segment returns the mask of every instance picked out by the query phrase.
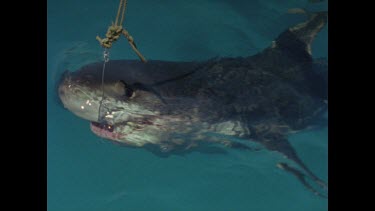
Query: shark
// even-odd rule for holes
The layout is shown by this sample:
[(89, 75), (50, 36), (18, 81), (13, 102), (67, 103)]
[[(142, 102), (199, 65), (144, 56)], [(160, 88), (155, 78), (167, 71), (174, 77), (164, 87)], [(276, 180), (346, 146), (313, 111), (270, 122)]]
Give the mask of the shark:
[[(196, 150), (211, 152), (221, 152), (227, 148), (251, 151), (263, 149), (279, 152), (286, 158), (296, 164), (298, 168), (292, 168), (285, 164), (276, 166), (297, 175), (303, 185), (315, 193), (319, 193), (303, 179), (301, 171), (323, 192), (328, 191), (328, 184), (313, 173), (304, 163), (288, 140), (289, 135), (305, 129), (319, 121), (328, 108), (328, 59), (313, 59), (311, 46), (314, 39), (326, 24), (328, 17), (328, 12), (316, 12), (310, 14), (306, 21), (290, 27), (281, 33), (270, 45), (257, 54), (245, 57), (227, 57), (210, 59), (206, 61), (172, 61), (150, 60), (146, 63), (135, 60), (111, 60), (105, 63), (105, 73), (103, 78), (103, 62), (90, 63), (73, 72), (67, 71), (62, 75), (58, 85), (58, 95), (64, 107), (77, 116), (89, 121), (91, 131), (98, 136), (124, 146), (147, 149), (161, 156), (167, 156), (174, 153), (184, 153)], [(254, 142), (259, 148), (249, 144)]]

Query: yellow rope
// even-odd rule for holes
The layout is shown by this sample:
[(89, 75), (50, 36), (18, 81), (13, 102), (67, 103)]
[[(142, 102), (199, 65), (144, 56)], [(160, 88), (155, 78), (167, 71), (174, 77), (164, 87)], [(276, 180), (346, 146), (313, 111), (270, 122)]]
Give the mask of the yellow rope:
[(118, 20), (122, 6), (123, 0), (120, 0), (119, 6), (116, 18), (115, 23), (116, 27), (117, 26)]
[(135, 42), (134, 44), (134, 40), (132, 36), (124, 29), (122, 32), (123, 34), (127, 39), (132, 48), (138, 56), (143, 62), (147, 62), (147, 61), (139, 51), (137, 48)]
[(120, 25), (122, 25), (124, 20), (124, 15), (127, 3), (127, 0), (123, 0), (123, 4), (124, 2), (123, 6), (124, 4), (122, 12), (122, 16), (121, 20)]
[[(112, 21), (112, 25), (108, 28), (106, 35), (106, 37), (102, 39), (98, 36), (95, 38), (99, 41), (100, 45), (104, 47), (104, 48), (108, 48), (112, 47), (113, 42), (117, 41), (117, 40), (120, 36), (122, 34), (126, 37), (129, 43), (134, 51), (143, 62), (147, 62), (147, 61), (139, 51), (136, 46), (133, 38), (129, 33), (129, 32), (125, 30), (122, 26), (124, 20), (124, 16), (127, 3), (127, 0), (120, 0), (119, 7), (118, 9), (116, 19), (114, 24)], [(121, 20), (119, 20), (120, 14), (121, 11)]]

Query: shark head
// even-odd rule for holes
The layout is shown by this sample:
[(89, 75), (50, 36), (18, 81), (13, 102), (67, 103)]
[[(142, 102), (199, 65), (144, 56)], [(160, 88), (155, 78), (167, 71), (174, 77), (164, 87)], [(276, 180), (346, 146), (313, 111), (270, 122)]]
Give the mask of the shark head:
[(85, 66), (84, 71), (67, 72), (63, 75), (58, 88), (58, 94), (61, 101), (65, 108), (79, 117), (91, 122), (91, 130), (98, 136), (116, 141), (126, 141), (136, 145), (144, 139), (151, 140), (148, 134), (141, 135), (140, 133), (145, 131), (148, 126), (153, 126), (157, 129), (154, 122), (160, 114), (164, 107), (162, 99), (139, 83), (129, 83), (125, 80), (110, 80), (101, 82), (101, 77), (97, 74), (91, 74)]
[[(164, 95), (165, 91), (156, 87), (155, 84), (169, 83), (171, 74), (164, 74), (166, 77), (156, 76), (152, 76), (156, 67), (161, 66), (157, 61), (151, 65), (130, 61), (123, 62), (114, 60), (106, 63), (107, 66), (103, 81), (102, 74), (103, 63), (101, 62), (87, 65), (74, 72), (66, 72), (62, 75), (58, 88), (58, 95), (64, 107), (77, 116), (91, 122), (91, 130), (97, 135), (103, 138), (132, 145), (141, 146), (147, 143), (153, 143), (158, 141), (163, 135), (163, 131), (170, 122), (181, 122), (181, 117), (174, 115), (176, 104), (166, 103), (167, 96)], [(190, 74), (189, 69), (182, 74), (182, 77)], [(177, 75), (172, 80), (178, 80), (181, 75)], [(151, 71), (150, 73), (144, 73), (145, 69)], [(188, 105), (185, 103), (179, 103), (179, 105)], [(151, 80), (157, 78), (158, 80)]]

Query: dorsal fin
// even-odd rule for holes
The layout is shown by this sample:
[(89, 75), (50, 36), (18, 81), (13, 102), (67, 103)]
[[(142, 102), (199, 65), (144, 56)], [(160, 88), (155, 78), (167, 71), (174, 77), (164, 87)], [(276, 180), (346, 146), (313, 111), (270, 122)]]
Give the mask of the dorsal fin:
[(282, 48), (284, 50), (292, 50), (296, 53), (309, 54), (305, 56), (311, 56), (312, 52), (311, 51), (311, 44), (314, 39), (320, 30), (324, 27), (327, 22), (328, 13), (326, 12), (320, 12), (312, 13), (307, 21), (296, 25), (291, 27), (280, 35), (276, 40), (276, 47)]
[(301, 87), (309, 87), (311, 82), (310, 77), (313, 61), (311, 54), (311, 44), (318, 33), (325, 25), (327, 22), (327, 12), (317, 12), (315, 13), (311, 13), (309, 19), (306, 21), (289, 28), (279, 35), (276, 40), (272, 42), (271, 46), (260, 53), (247, 58), (257, 66), (263, 69), (263, 71), (271, 73), (276, 75), (284, 80)]

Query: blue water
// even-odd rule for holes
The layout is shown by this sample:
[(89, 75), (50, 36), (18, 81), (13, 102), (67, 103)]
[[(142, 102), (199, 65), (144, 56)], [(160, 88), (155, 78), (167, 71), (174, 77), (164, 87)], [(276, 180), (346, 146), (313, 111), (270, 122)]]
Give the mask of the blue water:
[[(108, 25), (113, 20), (117, 10), (118, 0), (63, 0), (48, 0), (48, 58), (47, 62), (48, 136), (48, 211), (144, 211), (148, 210), (163, 211), (243, 211), (247, 210), (262, 211), (320, 211), (327, 210), (328, 200), (317, 197), (307, 190), (291, 175), (275, 167), (276, 162), (285, 161), (280, 154), (264, 150), (253, 152), (229, 150), (227, 154), (203, 154), (196, 152), (182, 156), (172, 156), (168, 158), (161, 158), (145, 150), (122, 147), (109, 143), (91, 133), (88, 122), (73, 115), (62, 107), (55, 92), (55, 87), (60, 75), (65, 69), (74, 70), (87, 63), (100, 60), (103, 51), (95, 39), (96, 35), (104, 36)], [(304, 7), (314, 11), (327, 7), (326, 3), (320, 4), (310, 4), (305, 0), (214, 0), (128, 0), (125, 23), (126, 28), (133, 35), (140, 50), (148, 59), (175, 60), (202, 60), (218, 56), (246, 56), (254, 54), (267, 47), (275, 37), (289, 26), (304, 20), (304, 16), (286, 14), (287, 8)], [(328, 172), (327, 152), (328, 146), (327, 132), (328, 128), (324, 127), (298, 133), (288, 137), (302, 159), (312, 171), (326, 181)], [(125, 40), (119, 40), (111, 50), (111, 59), (137, 59)], [(319, 35), (313, 45), (313, 57), (327, 57), (327, 26)]]

